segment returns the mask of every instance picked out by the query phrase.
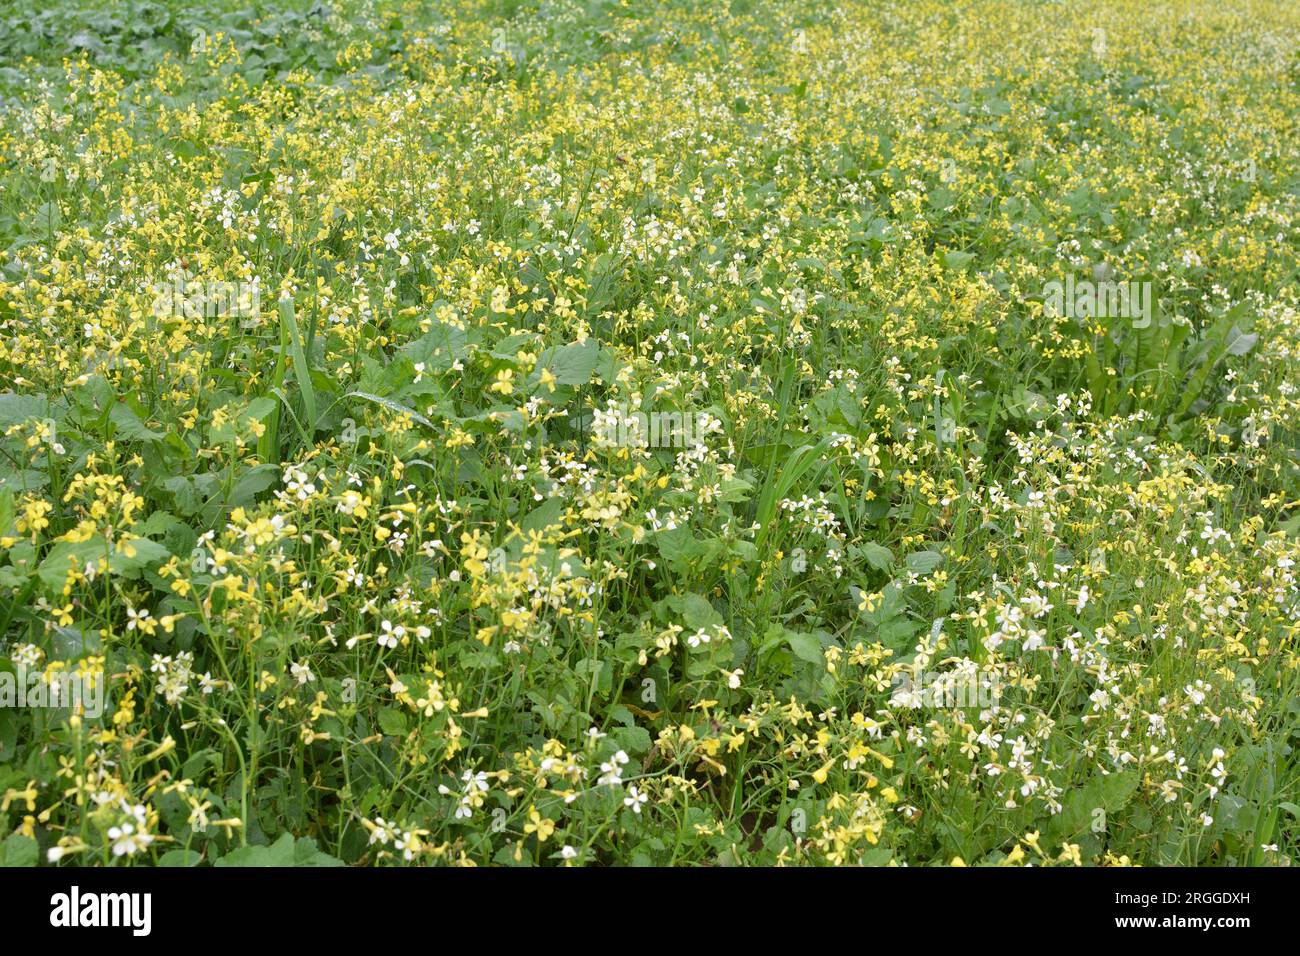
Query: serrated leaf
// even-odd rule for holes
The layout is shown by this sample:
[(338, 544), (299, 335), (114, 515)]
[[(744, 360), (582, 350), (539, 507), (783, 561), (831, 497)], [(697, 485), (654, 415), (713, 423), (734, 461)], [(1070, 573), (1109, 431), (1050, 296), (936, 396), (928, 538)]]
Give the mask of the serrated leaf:
[(378, 710), (378, 721), (381, 731), (390, 736), (404, 736), (407, 732), (407, 722), (405, 713), (398, 709), (389, 707)]

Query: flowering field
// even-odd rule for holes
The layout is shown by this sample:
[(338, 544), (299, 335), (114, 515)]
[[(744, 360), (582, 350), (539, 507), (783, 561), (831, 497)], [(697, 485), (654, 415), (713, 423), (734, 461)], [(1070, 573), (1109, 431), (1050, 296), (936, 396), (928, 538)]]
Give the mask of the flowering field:
[(1280, 0), (1144, 3), (548, 0), (15, 1), (0, 17), (0, 865), (651, 864), (1288, 865), (1300, 851), (1300, 571), (1300, 6)]

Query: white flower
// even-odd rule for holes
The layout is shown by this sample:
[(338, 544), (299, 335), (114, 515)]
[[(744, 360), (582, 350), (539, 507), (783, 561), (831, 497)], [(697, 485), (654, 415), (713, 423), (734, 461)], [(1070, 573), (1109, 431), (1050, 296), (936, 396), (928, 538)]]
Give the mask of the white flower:
[(396, 830), (394, 825), (386, 821), (381, 817), (377, 817), (373, 825), (370, 829), (369, 844), (379, 843), (385, 845), (395, 836)]
[(1089, 602), (1090, 594), (1088, 586), (1085, 584), (1080, 587), (1076, 601), (1077, 611), (1082, 612)]
[(396, 648), (406, 632), (404, 627), (400, 625), (393, 625), (388, 619), (381, 622), (381, 632), (377, 637), (377, 641), (380, 646), (392, 649)]
[(600, 765), (602, 775), (598, 778), (597, 785), (611, 784), (616, 785), (621, 783), (621, 767), (630, 762), (627, 754), (619, 749), (610, 759)]
[(687, 642), (691, 648), (697, 648), (702, 644), (706, 644), (710, 642), (711, 638), (709, 634), (702, 628), (697, 630), (694, 634), (687, 638)]
[(421, 848), (421, 844), (418, 835), (413, 832), (403, 832), (399, 838), (395, 840), (395, 848), (402, 850), (404, 860), (409, 861), (413, 859), (416, 852)]
[(308, 664), (295, 662), (291, 664), (290, 669), (292, 675), (297, 681), (300, 686), (313, 682), (315, 680), (315, 676)]
[(624, 800), (624, 805), (630, 807), (635, 814), (640, 814), (642, 806), (648, 801), (648, 797), (644, 794), (639, 792), (637, 787), (634, 785), (629, 788), (628, 795)]
[(135, 826), (129, 822), (109, 829), (108, 836), (113, 842), (113, 856), (131, 856), (146, 849), (153, 840), (153, 836), (143, 832), (136, 832)]

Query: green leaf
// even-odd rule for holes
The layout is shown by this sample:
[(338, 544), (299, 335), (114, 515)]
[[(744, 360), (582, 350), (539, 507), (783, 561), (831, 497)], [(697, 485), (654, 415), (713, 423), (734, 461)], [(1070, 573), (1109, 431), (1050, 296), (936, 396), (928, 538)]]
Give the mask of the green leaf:
[(197, 866), (202, 860), (201, 854), (193, 850), (179, 849), (174, 849), (163, 854), (159, 859), (157, 865), (161, 867), (190, 867)]
[(0, 866), (11, 868), (36, 866), (39, 856), (39, 850), (37, 842), (30, 837), (19, 834), (11, 834), (0, 845)]
[(341, 861), (319, 850), (314, 840), (304, 837), (296, 839), (290, 834), (285, 832), (270, 846), (248, 846), (232, 851), (214, 862), (215, 867), (331, 867), (344, 865)]
[(868, 542), (860, 547), (864, 558), (871, 567), (887, 573), (893, 568), (895, 561), (893, 553), (887, 548), (875, 542)]
[(957, 251), (949, 251), (944, 254), (943, 261), (946, 268), (955, 271), (964, 271), (968, 265), (972, 262), (975, 257), (973, 253)]
[(560, 385), (579, 386), (587, 384), (598, 362), (600, 349), (598, 343), (593, 339), (588, 339), (582, 343), (574, 343), (547, 350), (541, 355), (540, 364), (550, 370)]
[(16, 515), (15, 501), (12, 490), (7, 488), (0, 488), (0, 535), (8, 534), (13, 528)]
[(447, 370), (467, 355), (467, 337), (464, 329), (435, 320), (430, 331), (421, 337), (410, 342), (401, 349), (402, 353), (414, 364), (423, 364), (428, 371)]
[(558, 497), (552, 497), (525, 516), (521, 523), (521, 530), (526, 531), (543, 531), (548, 528), (560, 524), (563, 511), (563, 500)]
[(301, 867), (340, 867), (345, 865), (342, 861), (323, 851), (318, 848), (314, 839), (306, 837), (299, 837), (294, 844), (294, 866)]
[(829, 435), (814, 445), (802, 445), (790, 455), (784, 468), (769, 478), (759, 497), (755, 521), (761, 526), (754, 544), (761, 549), (770, 533), (779, 502), (786, 497), (798, 480), (820, 459), (822, 454), (829, 445), (831, 439)]
[(615, 729), (612, 735), (622, 749), (636, 755), (642, 755), (649, 751), (652, 741), (650, 733), (644, 728), (637, 726), (628, 726)]
[(293, 301), (289, 298), (282, 298), (279, 303), (279, 309), (282, 321), (282, 342), (286, 337), (293, 361), (295, 376), (303, 401), (306, 424), (305, 429), (309, 438), (313, 437), (318, 420), (317, 412), (316, 397), (306, 356), (304, 351), (302, 337), (295, 317)]
[(1234, 325), (1227, 336), (1226, 355), (1241, 356), (1251, 351), (1257, 343), (1259, 336), (1255, 333), (1244, 333)]
[(434, 424), (427, 418), (421, 415), (413, 409), (398, 402), (365, 391), (351, 391), (344, 397), (355, 397), (376, 404), (393, 412), (409, 416), (418, 423), (430, 428), (435, 428)]
[(814, 636), (810, 634), (790, 631), (785, 631), (786, 642), (796, 656), (805, 661), (815, 664), (823, 664), (825, 660), (822, 643)]
[(279, 468), (273, 464), (265, 463), (246, 471), (233, 486), (227, 503), (231, 507), (247, 507), (253, 503), (257, 495), (274, 485), (279, 478)]
[(688, 593), (669, 598), (668, 603), (681, 617), (688, 629), (695, 630), (711, 627), (722, 623), (721, 615), (717, 612), (706, 598), (696, 593)]
[(43, 395), (0, 393), (0, 428), (6, 428), (29, 421), (54, 418), (54, 408), (48, 398)]
[(63, 220), (61, 210), (56, 202), (46, 202), (37, 207), (33, 214), (30, 227), (34, 235), (41, 237), (50, 236), (61, 227)]
[(110, 552), (103, 537), (98, 535), (84, 542), (59, 542), (49, 552), (38, 568), (38, 576), (49, 589), (61, 589), (74, 559), (78, 569), (83, 571), (87, 563), (107, 558), (110, 571), (130, 578), (138, 577), (139, 571), (147, 565), (165, 560), (170, 554), (165, 546), (146, 538), (135, 538), (125, 545), (119, 542)]
[(73, 662), (78, 661), (90, 654), (102, 653), (103, 642), (98, 629), (75, 626), (54, 626), (51, 636), (51, 657), (56, 660)]
[(147, 441), (159, 440), (164, 437), (164, 433), (150, 429), (134, 410), (124, 402), (118, 402), (112, 407), (109, 418), (114, 425), (118, 436), (126, 440)]
[(1127, 771), (1122, 773), (1097, 774), (1082, 786), (1071, 789), (1063, 801), (1062, 811), (1053, 818), (1047, 830), (1056, 838), (1069, 839), (1087, 830), (1095, 820), (1102, 818), (1098, 810), (1109, 816), (1123, 808), (1137, 788), (1140, 778), (1136, 771)]
[(908, 569), (918, 574), (928, 574), (937, 568), (943, 561), (943, 555), (937, 551), (927, 550), (909, 554), (906, 559), (906, 565)]
[(407, 720), (404, 712), (396, 708), (388, 708), (379, 709), (377, 717), (379, 725), (382, 731), (389, 736), (404, 736), (407, 732)]

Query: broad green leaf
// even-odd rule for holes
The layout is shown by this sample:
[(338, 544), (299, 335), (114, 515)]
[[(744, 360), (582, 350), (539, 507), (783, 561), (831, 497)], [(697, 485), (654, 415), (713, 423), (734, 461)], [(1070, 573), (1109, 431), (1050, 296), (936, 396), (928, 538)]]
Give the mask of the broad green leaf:
[(786, 631), (785, 637), (787, 643), (795, 655), (806, 662), (817, 664), (824, 664), (825, 660), (822, 643), (814, 636), (810, 634), (791, 631)]

